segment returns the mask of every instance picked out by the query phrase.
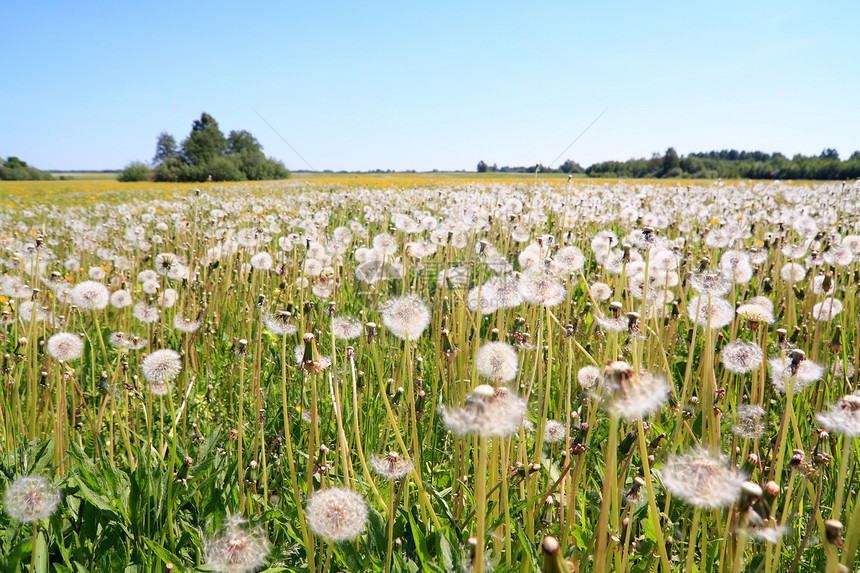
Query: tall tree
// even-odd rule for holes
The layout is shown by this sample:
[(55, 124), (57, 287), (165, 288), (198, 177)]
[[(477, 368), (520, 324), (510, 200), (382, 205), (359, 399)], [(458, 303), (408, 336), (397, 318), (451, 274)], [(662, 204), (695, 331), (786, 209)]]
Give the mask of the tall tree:
[(263, 149), (261, 144), (251, 133), (246, 130), (234, 131), (230, 132), (226, 142), (226, 150), (227, 154), (238, 155), (245, 153), (261, 154)]
[(166, 159), (176, 158), (179, 156), (177, 143), (174, 137), (165, 131), (164, 131), (159, 134), (157, 141), (155, 154), (153, 158), (153, 163), (157, 165), (161, 164)]
[(671, 171), (680, 167), (680, 159), (676, 151), (673, 147), (667, 148), (667, 150), (663, 158), (662, 165), (661, 175), (665, 175)]
[(192, 126), (192, 130), (188, 137), (182, 143), (182, 149), (183, 155), (187, 162), (196, 165), (204, 164), (223, 154), (226, 147), (226, 140), (215, 119), (207, 113), (204, 112), (199, 120), (195, 120)]

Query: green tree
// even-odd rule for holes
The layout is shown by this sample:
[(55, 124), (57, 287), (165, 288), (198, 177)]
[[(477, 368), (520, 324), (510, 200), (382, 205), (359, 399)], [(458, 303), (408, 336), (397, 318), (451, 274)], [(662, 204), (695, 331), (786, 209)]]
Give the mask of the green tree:
[(165, 160), (179, 157), (179, 154), (176, 140), (173, 136), (165, 131), (163, 131), (158, 136), (155, 155), (153, 159), (153, 164), (158, 165), (162, 163)]
[(577, 163), (571, 160), (572, 159), (568, 159), (560, 166), (560, 170), (564, 173), (583, 173), (584, 169)]
[(240, 155), (244, 153), (257, 153), (262, 154), (263, 147), (255, 137), (249, 132), (245, 130), (235, 131), (230, 132), (226, 142), (226, 153), (230, 155)]
[[(680, 169), (680, 159), (676, 151), (673, 147), (667, 148), (667, 150), (663, 158), (660, 176), (672, 176), (677, 175), (677, 173)], [(671, 171), (674, 175), (668, 175)]]
[(123, 182), (130, 182), (145, 181), (149, 179), (150, 173), (149, 167), (145, 164), (139, 161), (135, 161), (128, 164), (120, 173), (118, 177), (118, 181)]
[(488, 170), (488, 165), (482, 160), (478, 162), (477, 168), (477, 172), (481, 173), (489, 171)]
[(182, 143), (182, 155), (189, 164), (202, 165), (224, 154), (226, 147), (226, 140), (215, 119), (207, 113), (203, 112), (199, 120), (194, 121), (191, 133)]

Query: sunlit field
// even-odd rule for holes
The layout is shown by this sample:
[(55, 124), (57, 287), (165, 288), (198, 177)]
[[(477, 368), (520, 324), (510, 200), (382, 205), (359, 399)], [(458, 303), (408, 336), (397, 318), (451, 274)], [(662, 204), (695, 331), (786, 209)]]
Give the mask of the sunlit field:
[(0, 471), (0, 570), (7, 572), (490, 572), (856, 572), (860, 525), (860, 394), (855, 373), (860, 355), (857, 293), (860, 282), (860, 183), (826, 183), (567, 180), (566, 176), (490, 174), (303, 174), (288, 181), (227, 184), (123, 184), (110, 180), (0, 183)]

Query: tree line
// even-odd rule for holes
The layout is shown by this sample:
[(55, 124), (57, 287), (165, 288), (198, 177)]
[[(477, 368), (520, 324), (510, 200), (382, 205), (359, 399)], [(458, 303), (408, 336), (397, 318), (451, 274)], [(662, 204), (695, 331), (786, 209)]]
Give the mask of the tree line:
[(190, 134), (178, 145), (175, 138), (167, 132), (161, 132), (157, 138), (155, 154), (152, 161), (153, 167), (141, 162), (132, 162), (121, 171), (118, 180), (123, 181), (142, 181), (147, 180), (171, 182), (232, 181), (286, 179), (290, 173), (281, 162), (263, 155), (262, 144), (247, 130), (232, 131), (225, 137), (215, 119), (205, 111), (199, 119), (193, 122)]
[(49, 173), (28, 165), (28, 164), (17, 157), (11, 156), (4, 160), (0, 157), (0, 180), (50, 180), (54, 177)]
[(490, 167), (482, 160), (477, 167), (478, 172), (498, 171), (503, 172), (547, 172), (584, 173), (590, 177), (613, 178), (628, 178), (755, 179), (773, 179), (844, 180), (860, 178), (860, 151), (856, 151), (846, 160), (840, 159), (838, 152), (831, 148), (824, 149), (818, 156), (794, 155), (791, 159), (780, 153), (769, 153), (758, 151), (727, 150), (693, 153), (681, 157), (671, 146), (662, 154), (656, 153), (649, 159), (642, 158), (623, 161), (608, 161), (596, 163), (584, 169), (569, 159), (559, 169), (546, 169), (539, 165), (528, 167)]

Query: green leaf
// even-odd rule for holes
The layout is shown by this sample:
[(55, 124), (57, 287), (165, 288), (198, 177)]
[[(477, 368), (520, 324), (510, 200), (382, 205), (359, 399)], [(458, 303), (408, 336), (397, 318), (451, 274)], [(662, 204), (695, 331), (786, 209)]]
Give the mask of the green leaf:
[(147, 538), (144, 538), (145, 542), (160, 560), (165, 564), (170, 563), (174, 564), (174, 570), (178, 573), (186, 570), (182, 565), (182, 561), (179, 557)]
[(44, 530), (40, 530), (36, 540), (36, 545), (34, 549), (35, 555), (34, 563), (35, 565), (35, 572), (40, 573), (48, 573), (48, 549)]
[(413, 507), (413, 512), (408, 512), (409, 523), (415, 544), (416, 553), (425, 571), (429, 571), (430, 558), (425, 537), (423, 532), (417, 524), (415, 516), (413, 515), (414, 511), (417, 511), (417, 507)]

